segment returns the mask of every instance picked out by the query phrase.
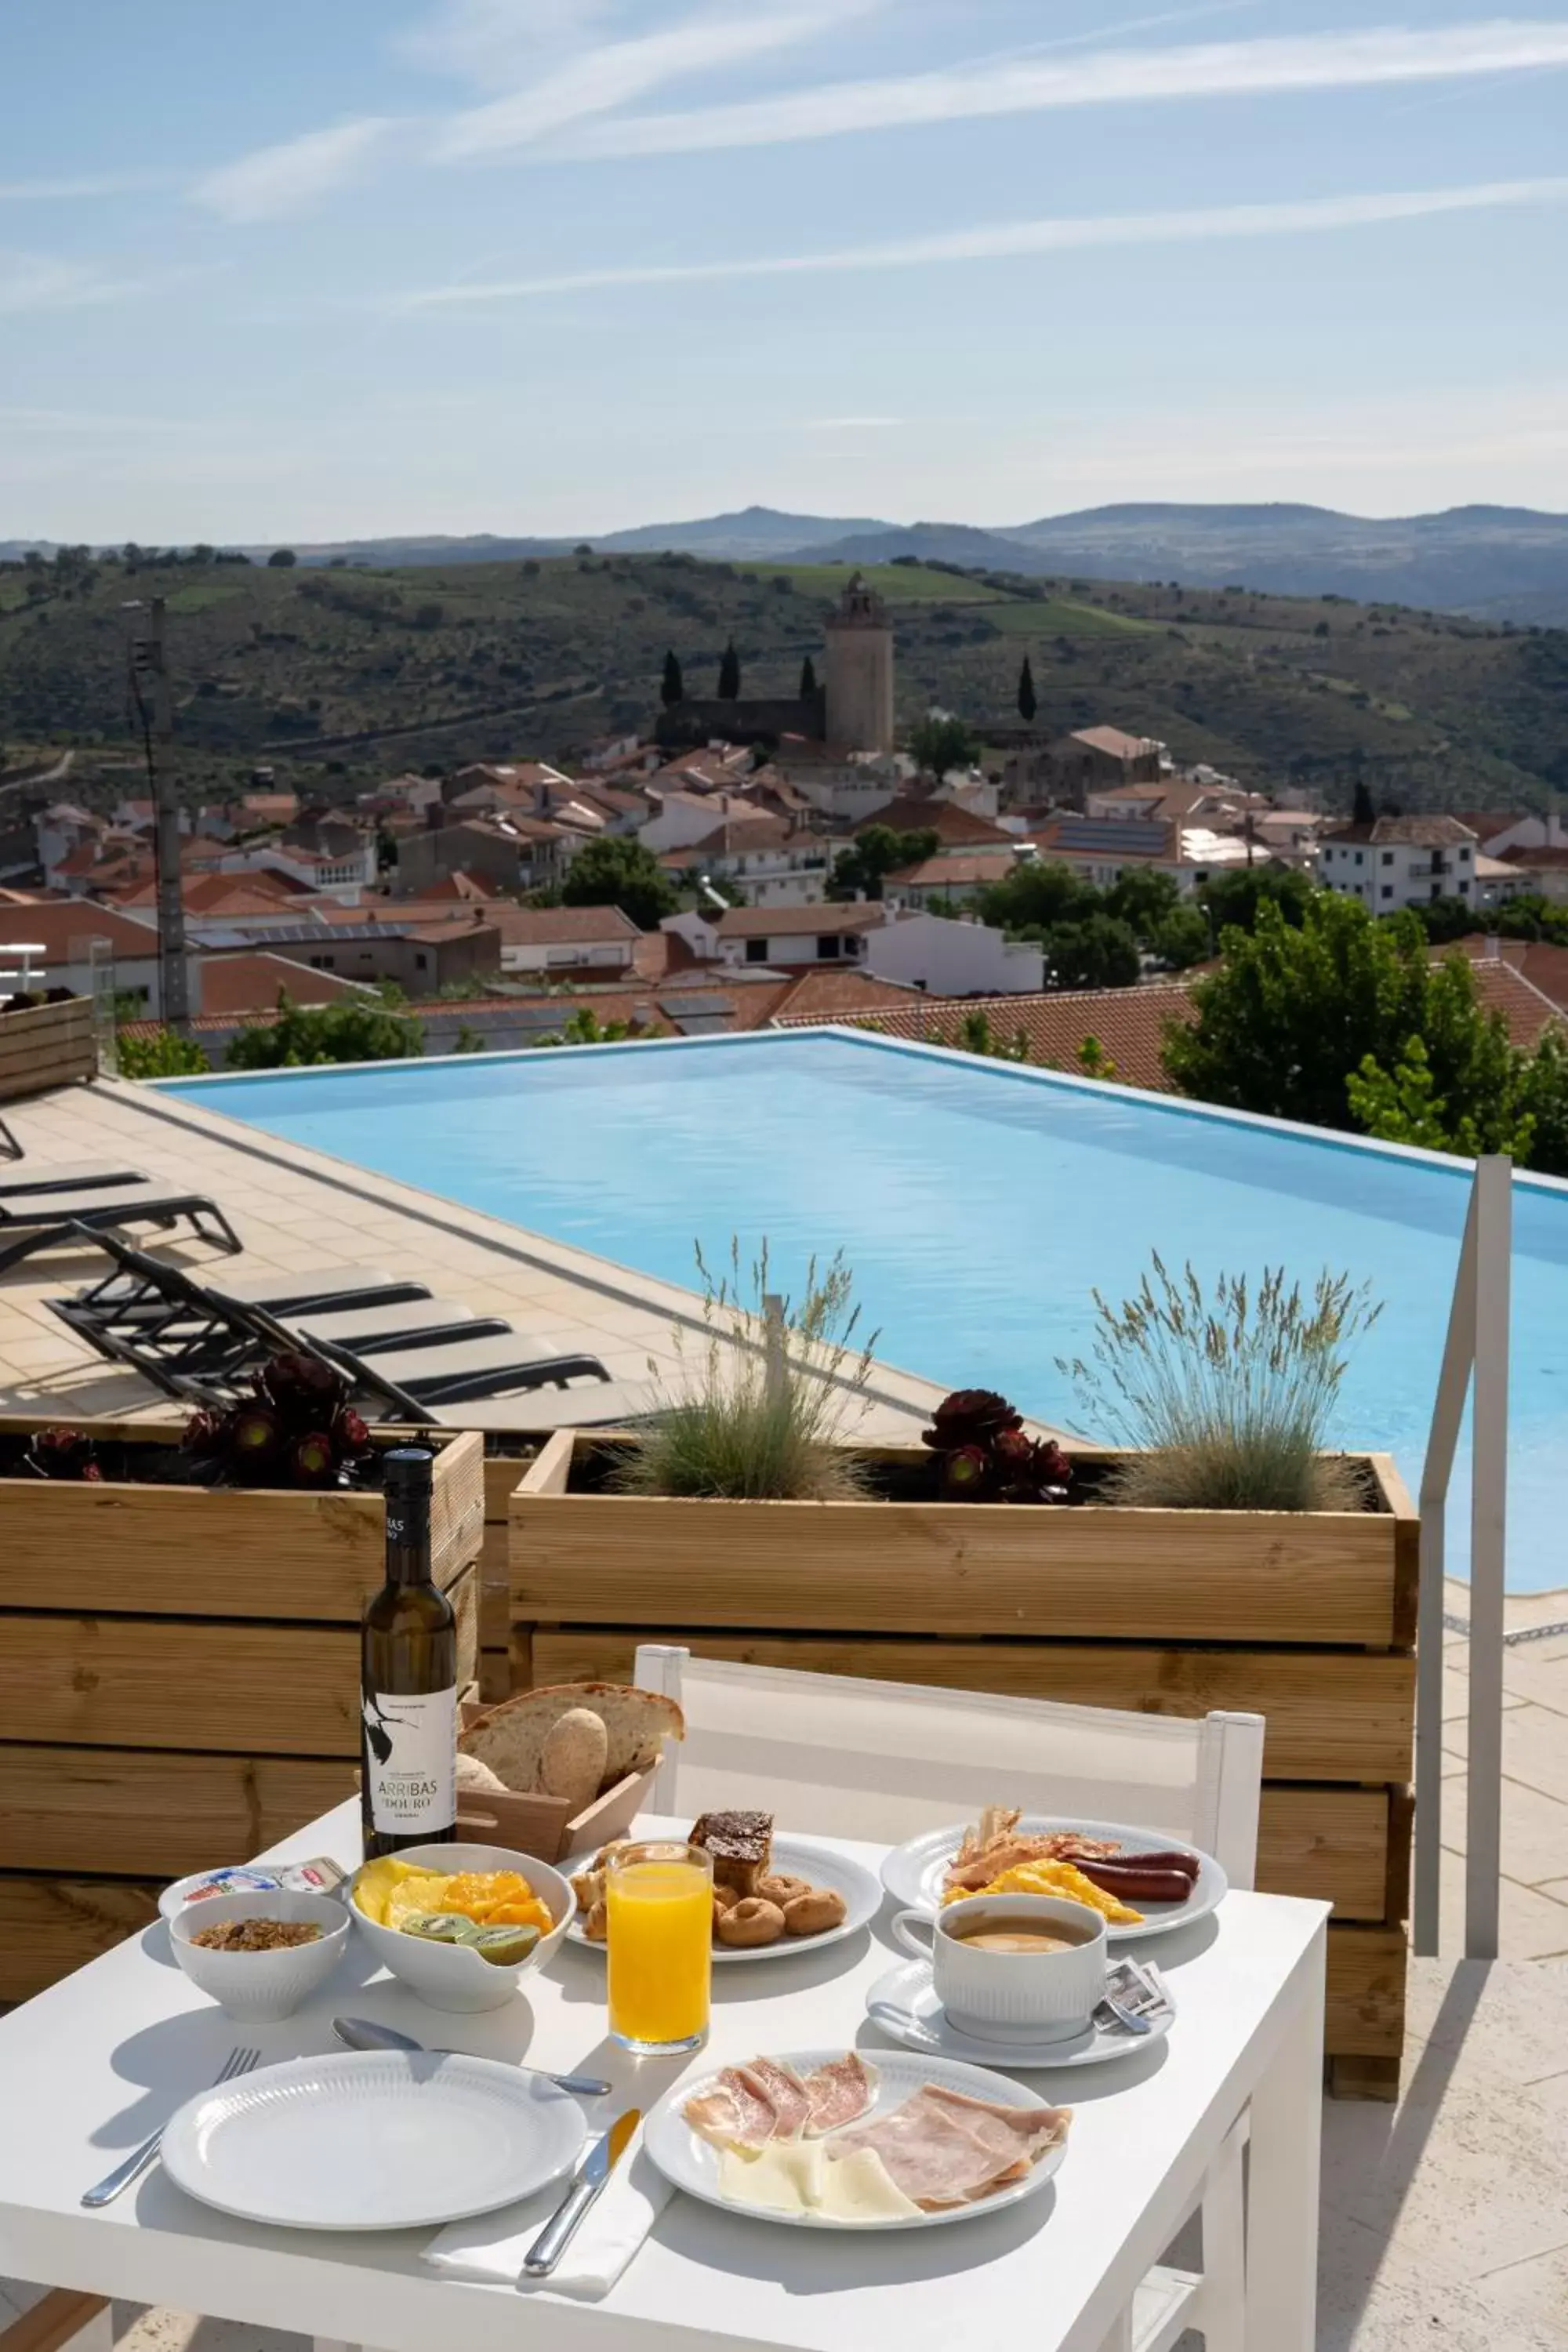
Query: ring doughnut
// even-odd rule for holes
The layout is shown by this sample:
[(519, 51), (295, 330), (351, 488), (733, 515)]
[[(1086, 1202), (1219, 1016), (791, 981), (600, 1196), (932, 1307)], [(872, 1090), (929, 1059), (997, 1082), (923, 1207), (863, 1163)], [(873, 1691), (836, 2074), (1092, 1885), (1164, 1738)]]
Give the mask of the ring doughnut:
[(778, 1906), (755, 1896), (743, 1898), (718, 1917), (715, 1929), (720, 1940), (729, 1947), (752, 1948), (776, 1943), (785, 1931), (785, 1914)]
[(792, 1899), (783, 1907), (785, 1930), (792, 1936), (804, 1937), (819, 1934), (842, 1925), (847, 1916), (847, 1904), (844, 1895), (835, 1889), (809, 1888), (807, 1892)]
[(781, 1874), (762, 1877), (756, 1883), (755, 1893), (758, 1897), (784, 1908), (790, 1901), (813, 1892), (810, 1883), (799, 1877)]
[(715, 1884), (712, 1892), (716, 1916), (731, 1909), (742, 1899), (738, 1890), (732, 1887)]

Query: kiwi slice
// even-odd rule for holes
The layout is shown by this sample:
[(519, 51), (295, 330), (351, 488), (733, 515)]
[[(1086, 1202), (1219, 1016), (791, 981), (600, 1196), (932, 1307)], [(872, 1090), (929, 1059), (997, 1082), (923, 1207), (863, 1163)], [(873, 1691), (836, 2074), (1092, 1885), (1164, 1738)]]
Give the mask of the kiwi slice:
[(422, 1940), (456, 1945), (472, 1940), (473, 1923), (460, 1915), (433, 1913), (411, 1915), (401, 1923), (402, 1932)]
[(514, 1966), (526, 1958), (540, 1941), (540, 1931), (534, 1926), (507, 1926), (479, 1927), (470, 1940), (484, 1959), (497, 1966)]

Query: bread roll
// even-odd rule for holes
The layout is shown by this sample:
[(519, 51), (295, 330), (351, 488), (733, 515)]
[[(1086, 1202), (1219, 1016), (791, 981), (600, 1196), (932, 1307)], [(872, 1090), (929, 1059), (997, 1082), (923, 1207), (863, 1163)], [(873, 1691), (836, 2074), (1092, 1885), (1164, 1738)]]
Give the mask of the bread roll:
[(506, 1793), (506, 1784), (489, 1766), (478, 1758), (459, 1752), (456, 1759), (455, 1780), (458, 1790)]
[(563, 1715), (548, 1732), (542, 1748), (539, 1769), (540, 1791), (566, 1800), (575, 1813), (595, 1801), (605, 1778), (608, 1750), (608, 1734), (603, 1718), (587, 1708), (574, 1708)]
[(460, 1735), (459, 1748), (489, 1763), (509, 1787), (521, 1791), (539, 1790), (543, 1743), (562, 1716), (583, 1707), (599, 1717), (605, 1726), (609, 1748), (602, 1779), (613, 1783), (658, 1759), (663, 1738), (684, 1737), (684, 1719), (677, 1703), (659, 1694), (621, 1685), (582, 1683), (543, 1687), (517, 1695), (489, 1709)]

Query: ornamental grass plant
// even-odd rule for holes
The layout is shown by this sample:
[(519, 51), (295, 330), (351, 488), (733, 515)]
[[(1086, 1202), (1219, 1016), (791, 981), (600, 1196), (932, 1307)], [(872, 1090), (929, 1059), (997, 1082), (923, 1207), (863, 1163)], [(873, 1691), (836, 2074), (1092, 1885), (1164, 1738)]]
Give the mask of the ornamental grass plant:
[(703, 1287), (703, 1335), (693, 1355), (677, 1328), (678, 1371), (670, 1382), (658, 1364), (649, 1364), (657, 1399), (654, 1416), (613, 1476), (616, 1491), (648, 1496), (764, 1500), (838, 1500), (854, 1498), (865, 1491), (864, 1471), (844, 1444), (846, 1433), (864, 1414), (877, 1335), (858, 1344), (858, 1308), (852, 1300), (852, 1276), (839, 1252), (824, 1265), (811, 1258), (798, 1306), (783, 1298), (781, 1315), (771, 1315), (772, 1278), (766, 1242), (748, 1270), (733, 1240), (727, 1271), (715, 1278), (698, 1244), (695, 1257)]
[(1254, 1288), (1244, 1276), (1218, 1276), (1207, 1295), (1190, 1264), (1173, 1276), (1155, 1252), (1137, 1291), (1118, 1307), (1093, 1293), (1099, 1321), (1090, 1360), (1057, 1361), (1075, 1383), (1087, 1421), (1136, 1451), (1112, 1471), (1100, 1493), (1106, 1501), (1142, 1507), (1306, 1512), (1355, 1509), (1363, 1500), (1363, 1480), (1354, 1464), (1327, 1450), (1352, 1343), (1375, 1321), (1382, 1306), (1345, 1275), (1321, 1271), (1309, 1297), (1279, 1269), (1266, 1268)]

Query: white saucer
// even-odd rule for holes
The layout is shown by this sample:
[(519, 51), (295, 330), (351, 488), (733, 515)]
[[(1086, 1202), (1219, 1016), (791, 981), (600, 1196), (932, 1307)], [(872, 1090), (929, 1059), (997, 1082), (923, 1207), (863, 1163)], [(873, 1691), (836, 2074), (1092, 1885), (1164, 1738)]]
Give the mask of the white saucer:
[(929, 1962), (912, 1959), (878, 1979), (867, 1995), (867, 2016), (879, 2030), (915, 2051), (1013, 2069), (1058, 2070), (1092, 2065), (1127, 2057), (1157, 2045), (1168, 2033), (1174, 2013), (1169, 2009), (1152, 2017), (1148, 2034), (1137, 2037), (1120, 2028), (1093, 2025), (1072, 2038), (1048, 2042), (1038, 2040), (991, 2041), (962, 2032), (949, 2021), (934, 1990)]

